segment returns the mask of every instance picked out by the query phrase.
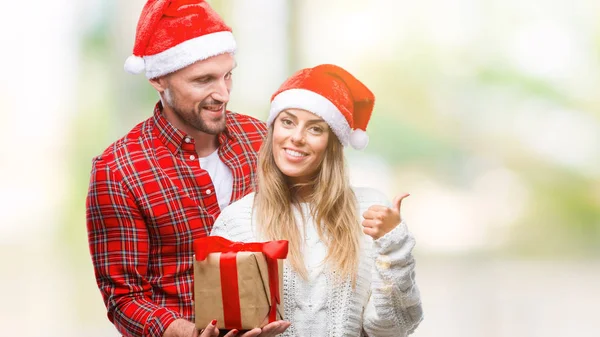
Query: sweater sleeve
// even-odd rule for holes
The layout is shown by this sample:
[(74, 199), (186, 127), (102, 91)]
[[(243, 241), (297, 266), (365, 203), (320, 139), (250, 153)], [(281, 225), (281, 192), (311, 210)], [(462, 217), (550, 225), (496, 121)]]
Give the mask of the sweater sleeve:
[[(382, 237), (373, 241), (374, 263), (372, 270), (370, 296), (363, 314), (363, 329), (370, 336), (406, 336), (414, 332), (423, 317), (419, 290), (415, 280), (415, 261), (412, 255), (412, 250), (415, 245), (415, 240), (403, 220), (397, 227)], [(386, 198), (382, 199), (376, 195), (368, 204), (390, 205)]]

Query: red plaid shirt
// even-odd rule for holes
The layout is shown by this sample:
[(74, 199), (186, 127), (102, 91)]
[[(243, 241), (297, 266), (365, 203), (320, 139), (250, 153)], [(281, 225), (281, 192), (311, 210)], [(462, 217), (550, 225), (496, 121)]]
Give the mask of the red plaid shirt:
[[(194, 141), (175, 128), (162, 116), (159, 102), (152, 117), (136, 126), (123, 138), (114, 143), (100, 157), (94, 158), (87, 200), (87, 227), (90, 251), (98, 285), (108, 310), (108, 318), (124, 336), (162, 336), (167, 326), (177, 318), (193, 319), (193, 240), (208, 235), (216, 218), (220, 213), (215, 189), (208, 173), (202, 169), (196, 156)], [(255, 175), (257, 152), (266, 133), (265, 123), (248, 116), (227, 112), (226, 131), (219, 136), (219, 157), (231, 169), (233, 177), (232, 201), (239, 199), (251, 191)]]

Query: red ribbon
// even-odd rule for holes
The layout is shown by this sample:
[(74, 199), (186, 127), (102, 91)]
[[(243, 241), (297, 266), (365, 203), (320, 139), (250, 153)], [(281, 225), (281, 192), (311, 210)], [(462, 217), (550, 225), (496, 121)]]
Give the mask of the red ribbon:
[(220, 257), (220, 264), (223, 304), (224, 304), (224, 322), (226, 328), (241, 328), (241, 311), (240, 307), (236, 258), (237, 252), (245, 251), (250, 252), (261, 252), (265, 255), (268, 268), (269, 284), (271, 300), (271, 305), (269, 313), (269, 322), (275, 321), (277, 304), (280, 304), (279, 279), (279, 275), (277, 259), (286, 259), (288, 251), (288, 241), (284, 240), (272, 241), (261, 243), (255, 242), (251, 243), (233, 242), (222, 237), (216, 236), (209, 236), (195, 240), (194, 245), (196, 260), (200, 261), (205, 260), (210, 253), (222, 253)]

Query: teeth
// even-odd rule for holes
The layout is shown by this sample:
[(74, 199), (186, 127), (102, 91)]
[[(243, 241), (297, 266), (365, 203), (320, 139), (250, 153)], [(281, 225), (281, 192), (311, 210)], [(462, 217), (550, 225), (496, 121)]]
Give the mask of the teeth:
[(222, 106), (205, 106), (204, 108), (211, 111), (220, 111), (222, 108)]
[(302, 157), (306, 156), (306, 154), (299, 152), (287, 149), (284, 151), (290, 155), (296, 157)]

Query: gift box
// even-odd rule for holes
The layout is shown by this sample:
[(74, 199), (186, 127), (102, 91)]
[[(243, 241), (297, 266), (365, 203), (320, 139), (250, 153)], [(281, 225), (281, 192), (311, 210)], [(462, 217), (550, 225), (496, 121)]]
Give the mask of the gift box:
[(210, 236), (198, 239), (194, 243), (195, 256), (194, 261), (194, 292), (195, 324), (198, 329), (204, 329), (211, 320), (216, 319), (218, 329), (232, 329), (245, 330), (264, 326), (270, 322), (283, 319), (283, 261), (286, 257), (288, 252), (288, 242), (284, 240), (259, 243), (247, 243), (233, 242), (219, 236)]

